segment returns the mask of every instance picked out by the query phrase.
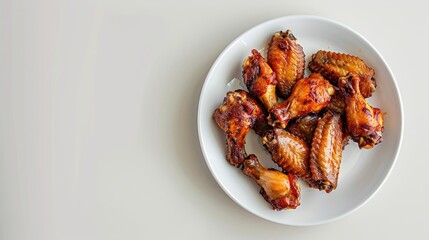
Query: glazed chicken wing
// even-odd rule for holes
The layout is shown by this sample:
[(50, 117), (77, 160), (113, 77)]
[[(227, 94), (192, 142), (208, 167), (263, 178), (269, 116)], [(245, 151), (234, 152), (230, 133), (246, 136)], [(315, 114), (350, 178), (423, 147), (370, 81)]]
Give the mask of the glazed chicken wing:
[(361, 78), (360, 87), (362, 95), (366, 98), (370, 97), (374, 92), (376, 87), (376, 83), (374, 77), (375, 71), (371, 68), (366, 65), (363, 60), (358, 57), (347, 54), (320, 50), (317, 53), (312, 55), (312, 59), (309, 63), (308, 66), (311, 71), (321, 73), (326, 79), (330, 80), (332, 84), (337, 85), (339, 78), (345, 76), (349, 73), (353, 73)]
[(286, 172), (296, 175), (299, 177), (305, 178), (309, 177), (310, 172), (309, 169), (309, 155), (310, 151), (308, 146), (306, 142), (298, 137), (290, 133), (283, 129), (276, 128), (271, 131), (268, 131), (262, 139), (264, 145), (268, 150), (271, 153), (273, 161), (278, 165)]
[(271, 204), (272, 208), (275, 210), (292, 209), (296, 209), (300, 204), (299, 200), (300, 196), (300, 186), (295, 176), (291, 174), (285, 174), (279, 171), (272, 169), (267, 169), (262, 166), (255, 155), (252, 154), (244, 161), (242, 170), (244, 174), (255, 180), (257, 184), (261, 187), (260, 192), (266, 201)]
[(315, 131), (311, 147), (310, 159), (311, 179), (307, 181), (311, 187), (316, 188), (320, 190), (324, 190), (328, 193), (335, 189), (336, 189), (342, 156), (343, 139), (342, 132), (342, 123), (339, 115), (327, 111), (324, 116), (319, 120)]
[(290, 120), (295, 118), (302, 117), (309, 114), (318, 112), (326, 106), (330, 102), (331, 96), (334, 94), (335, 90), (332, 85), (319, 74), (317, 73), (313, 73), (307, 78), (299, 80), (295, 85), (291, 94), (288, 99), (274, 107), (270, 110), (268, 120), (271, 125), (281, 128), (285, 128)]
[(347, 129), (353, 140), (358, 143), (359, 147), (368, 149), (372, 148), (378, 143), (382, 142), (382, 134), (384, 130), (383, 123), (383, 116), (381, 110), (370, 106), (360, 92), (360, 85), (359, 83), (361, 79), (358, 76), (350, 74), (345, 77), (340, 78), (339, 83), (340, 89), (345, 97), (345, 112), (347, 125)]
[(234, 92), (228, 92), (221, 106), (215, 110), (213, 117), (218, 126), (226, 133), (226, 157), (229, 163), (237, 167), (241, 165), (247, 155), (245, 149), (245, 139), (247, 134), (253, 126), (256, 120), (263, 111), (260, 103), (244, 90), (237, 90)]
[(305, 55), (302, 46), (296, 43), (296, 39), (291, 30), (287, 30), (286, 32), (281, 31), (275, 33), (268, 45), (267, 57), (268, 63), (276, 74), (277, 76), (277, 89), (280, 96), (286, 99), (291, 93), (292, 89), (296, 82), (298, 80), (304, 77)]
[(247, 58), (244, 62), (242, 66), (242, 73), (244, 82), (248, 89), (251, 95), (258, 97), (268, 110), (277, 104), (276, 85), (276, 75), (268, 64), (265, 60), (257, 50), (253, 49), (252, 51), (252, 55)]

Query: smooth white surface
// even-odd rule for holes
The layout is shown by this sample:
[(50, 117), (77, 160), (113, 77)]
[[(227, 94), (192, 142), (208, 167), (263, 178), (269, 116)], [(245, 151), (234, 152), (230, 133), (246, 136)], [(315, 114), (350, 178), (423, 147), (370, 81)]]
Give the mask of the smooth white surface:
[[(313, 1), (175, 1), (127, 0), (25, 1), (0, 1), (0, 239), (44, 239), (311, 239), (422, 239), (429, 234), (428, 222), (429, 210), (427, 137), (429, 133), (429, 115), (426, 97), (429, 83), (426, 79), (429, 34), (426, 30), (429, 19), (424, 1), (324, 1), (320, 3)], [(241, 208), (224, 193), (210, 174), (199, 147), (197, 129), (197, 103), (203, 82), (216, 57), (232, 40), (256, 24), (278, 17), (294, 14), (308, 14), (331, 18), (349, 26), (365, 36), (380, 52), (393, 71), (402, 94), (405, 119), (404, 139), (398, 161), (384, 185), (371, 201), (349, 216), (331, 223), (313, 227), (291, 227), (266, 221)]]
[[(382, 185), (392, 169), (399, 151), (402, 137), (403, 119), (399, 94), (394, 77), (387, 64), (372, 45), (360, 35), (348, 27), (326, 18), (311, 16), (295, 15), (275, 19), (259, 24), (241, 35), (228, 45), (216, 60), (209, 72), (203, 86), (199, 101), (198, 114), (198, 130), (201, 147), (208, 166), (218, 183), (229, 196), (244, 208), (258, 216), (277, 223), (296, 226), (307, 226), (321, 224), (339, 219), (354, 211), (372, 198), (377, 191)], [(320, 191), (310, 189), (306, 183), (301, 183), (301, 204), (296, 210), (277, 212), (272, 210), (259, 193), (259, 188), (256, 184), (237, 169), (228, 164), (225, 158), (225, 137), (213, 121), (213, 111), (220, 105), (227, 91), (247, 88), (242, 86), (241, 65), (252, 49), (265, 49), (273, 33), (285, 29), (292, 29), (299, 42), (303, 47), (306, 57), (306, 63), (310, 61), (311, 55), (321, 49), (352, 54), (358, 56), (376, 70), (377, 90), (373, 97), (367, 100), (374, 106), (381, 108), (384, 112), (388, 112), (384, 118), (384, 139), (383, 143), (370, 150), (359, 150), (357, 144), (351, 142), (344, 151), (337, 189), (330, 194)], [(252, 134), (247, 139), (246, 149), (248, 154), (255, 154), (266, 168), (278, 168), (267, 152), (263, 148), (259, 138)], [(260, 50), (264, 55), (266, 51)]]

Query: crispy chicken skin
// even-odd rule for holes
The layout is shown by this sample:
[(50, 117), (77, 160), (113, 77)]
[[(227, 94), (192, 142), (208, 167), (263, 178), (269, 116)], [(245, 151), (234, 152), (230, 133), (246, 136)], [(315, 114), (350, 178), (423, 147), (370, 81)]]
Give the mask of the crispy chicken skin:
[(277, 104), (276, 85), (276, 75), (268, 64), (265, 60), (257, 50), (253, 49), (252, 51), (252, 55), (246, 58), (242, 66), (242, 74), (244, 82), (248, 89), (251, 94), (259, 99), (264, 105), (268, 110)]
[(266, 111), (262, 111), (264, 112), (258, 116), (255, 121), (255, 123), (253, 127), (253, 129), (257, 135), (258, 135), (261, 137), (265, 136), (267, 132), (273, 129), (273, 127), (267, 123), (267, 117), (268, 115)]
[(264, 145), (272, 155), (272, 160), (278, 165), (286, 172), (290, 173), (302, 178), (308, 178), (310, 173), (309, 164), (309, 156), (310, 150), (306, 142), (298, 137), (290, 133), (283, 129), (274, 128), (272, 131), (268, 131), (262, 139)]
[(271, 204), (271, 205), (274, 210), (295, 209), (300, 205), (299, 198), (300, 200), (300, 186), (295, 175), (290, 174), (286, 174), (274, 169), (267, 169), (262, 166), (255, 155), (250, 154), (243, 163), (243, 173), (253, 179), (261, 187), (260, 192), (266, 201)]
[(324, 110), (330, 111), (338, 113), (342, 115), (344, 114), (345, 104), (344, 96), (340, 90), (336, 90), (334, 94), (333, 94), (329, 103), (325, 108)]
[(332, 95), (334, 94), (335, 90), (332, 85), (319, 74), (317, 73), (313, 73), (307, 78), (299, 80), (295, 85), (291, 94), (288, 99), (274, 107), (269, 112), (268, 121), (270, 125), (280, 128), (285, 128), (290, 120), (295, 118), (302, 117), (311, 113), (316, 113), (323, 109), (330, 101)]
[(311, 187), (321, 190), (325, 190), (328, 193), (335, 189), (336, 189), (342, 156), (343, 139), (342, 132), (342, 122), (339, 114), (334, 114), (331, 112), (326, 112), (322, 118), (318, 122), (314, 135), (311, 147), (310, 158), (311, 179), (307, 181)]
[(345, 97), (345, 113), (347, 125), (347, 129), (353, 140), (358, 143), (359, 147), (368, 149), (372, 148), (378, 143), (382, 142), (382, 134), (384, 130), (383, 123), (383, 115), (381, 110), (370, 106), (360, 92), (360, 85), (359, 83), (361, 79), (358, 76), (350, 74), (345, 77), (340, 78), (339, 83), (340, 89)]
[(287, 126), (286, 130), (296, 136), (300, 138), (310, 145), (312, 141), (314, 133), (315, 128), (316, 128), (319, 117), (315, 114), (311, 114), (304, 117), (299, 118), (295, 121)]
[(291, 30), (287, 30), (286, 32), (281, 31), (274, 34), (271, 39), (268, 45), (267, 57), (268, 63), (276, 74), (277, 76), (277, 90), (280, 97), (287, 98), (291, 93), (292, 89), (296, 82), (298, 80), (304, 77), (305, 56), (302, 46), (296, 42), (297, 38), (293, 35)]
[(245, 149), (245, 139), (247, 134), (253, 126), (256, 120), (263, 112), (263, 107), (260, 103), (244, 90), (237, 90), (234, 92), (228, 92), (220, 107), (215, 110), (213, 117), (218, 126), (226, 133), (226, 157), (229, 163), (237, 167), (241, 165), (247, 155)]
[(313, 72), (317, 72), (323, 75), (326, 79), (330, 80), (332, 84), (337, 85), (339, 78), (345, 76), (349, 73), (353, 73), (361, 78), (360, 87), (362, 95), (366, 98), (370, 97), (374, 92), (376, 87), (376, 83), (374, 77), (375, 71), (371, 68), (366, 65), (363, 60), (358, 57), (347, 54), (320, 50), (318, 52), (312, 55), (311, 60), (308, 65), (308, 68)]

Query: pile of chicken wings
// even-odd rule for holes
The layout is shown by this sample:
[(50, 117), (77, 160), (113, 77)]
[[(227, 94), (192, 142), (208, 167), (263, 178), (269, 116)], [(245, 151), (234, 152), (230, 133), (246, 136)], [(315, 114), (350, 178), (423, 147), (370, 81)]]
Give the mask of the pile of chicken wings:
[[(305, 63), (305, 54), (291, 30), (276, 32), (268, 43), (266, 59), (255, 48), (242, 64), (242, 77), (248, 91), (240, 90), (227, 92), (222, 104), (214, 112), (213, 117), (218, 126), (226, 134), (226, 160), (232, 165), (241, 169), (243, 173), (253, 179), (261, 187), (260, 193), (274, 210), (295, 209), (300, 205), (300, 184), (296, 181), (300, 178), (305, 181), (309, 187), (329, 192), (336, 190), (342, 157), (342, 152), (351, 138), (361, 148), (369, 149), (382, 142), (383, 124), (383, 114), (381, 110), (370, 105), (366, 100), (375, 93), (376, 85), (374, 77), (375, 71), (364, 63), (359, 57), (346, 54), (320, 50), (312, 55), (308, 67), (312, 73), (308, 76), (304, 77)], [(246, 135), (252, 128), (261, 138), (261, 142), (271, 155), (273, 160), (283, 171), (263, 167), (254, 154), (247, 154), (245, 148)]]

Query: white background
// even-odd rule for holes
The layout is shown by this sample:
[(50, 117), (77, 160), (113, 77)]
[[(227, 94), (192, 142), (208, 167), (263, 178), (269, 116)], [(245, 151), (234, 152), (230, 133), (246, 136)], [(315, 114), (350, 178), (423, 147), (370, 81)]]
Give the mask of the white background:
[[(4, 1), (0, 1), (0, 239), (226, 239), (405, 239), (425, 238), (429, 233), (428, 148), (429, 120), (427, 91), (429, 84), (426, 74), (429, 52), (429, 18), (424, 1), (322, 1), (196, 1), (109, 0), (105, 1)], [(379, 50), (395, 74), (402, 96), (405, 118), (403, 145), (396, 165), (385, 184), (372, 200), (354, 213), (338, 221), (314, 227), (293, 227), (272, 223), (257, 217), (241, 208), (224, 193), (211, 175), (203, 159), (198, 140), (196, 122), (198, 98), (204, 79), (216, 57), (234, 38), (255, 25), (271, 19), (292, 14), (309, 14), (327, 17), (345, 24), (362, 34)]]

